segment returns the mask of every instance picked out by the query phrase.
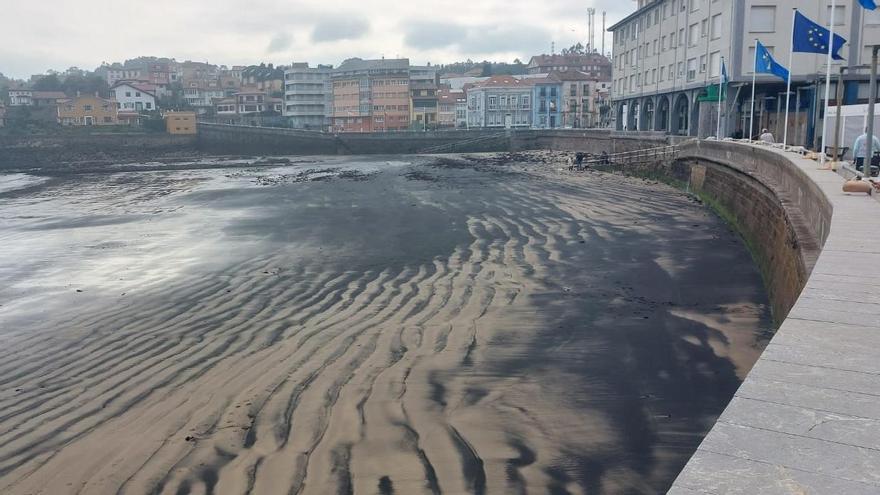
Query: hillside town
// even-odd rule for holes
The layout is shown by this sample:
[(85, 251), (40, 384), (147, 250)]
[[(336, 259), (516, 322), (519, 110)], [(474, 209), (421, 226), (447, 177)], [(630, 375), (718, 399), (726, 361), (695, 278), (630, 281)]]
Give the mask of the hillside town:
[(578, 44), (559, 53), (535, 55), (526, 64), (517, 60), (514, 64), (470, 63), (445, 66), (411, 64), (407, 58), (347, 59), (337, 66), (299, 62), (278, 66), (271, 64), (233, 66), (144, 56), (121, 63), (104, 64), (90, 72), (75, 69), (31, 76), (27, 81), (6, 80), (5, 106), (0, 102), (0, 125), (85, 126), (146, 126), (168, 114), (184, 115), (201, 122), (274, 127), (336, 132), (375, 132), (483, 128), (587, 128), (611, 126), (611, 99), (612, 65), (608, 57)]

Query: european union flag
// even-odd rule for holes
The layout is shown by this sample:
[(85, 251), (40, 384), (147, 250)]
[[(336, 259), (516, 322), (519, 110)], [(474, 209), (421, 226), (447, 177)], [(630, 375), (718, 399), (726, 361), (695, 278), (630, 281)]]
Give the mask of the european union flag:
[[(799, 12), (795, 12), (795, 17), (793, 35), (793, 51), (798, 52), (828, 54), (828, 44), (831, 34), (829, 30), (817, 24)], [(846, 41), (843, 37), (835, 34), (832, 47), (832, 58), (836, 60), (845, 60), (838, 52)]]
[(789, 71), (784, 67), (775, 61), (764, 45), (757, 41), (756, 46), (755, 71), (757, 73), (765, 73), (775, 75), (787, 81), (789, 76)]
[(865, 8), (869, 10), (873, 10), (877, 9), (877, 3), (873, 0), (859, 0), (859, 3)]

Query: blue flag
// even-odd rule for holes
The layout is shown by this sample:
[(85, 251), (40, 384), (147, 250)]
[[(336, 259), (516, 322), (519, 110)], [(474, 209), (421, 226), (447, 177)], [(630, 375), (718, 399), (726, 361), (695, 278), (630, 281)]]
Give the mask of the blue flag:
[(789, 71), (784, 67), (775, 61), (764, 45), (757, 41), (756, 44), (756, 48), (755, 73), (765, 73), (775, 75), (787, 81), (789, 76)]
[(873, 0), (859, 0), (859, 3), (865, 8), (869, 10), (873, 10), (877, 9), (877, 3)]
[[(831, 34), (829, 30), (817, 24), (799, 12), (795, 12), (794, 28), (792, 36), (793, 50), (795, 52), (828, 54), (828, 44)], [(832, 51), (832, 58), (835, 60), (845, 60), (838, 53), (841, 48), (846, 41), (843, 37), (836, 34), (834, 36)]]
[(721, 57), (720, 84), (726, 84), (728, 81), (728, 75), (725, 63), (723, 57)]

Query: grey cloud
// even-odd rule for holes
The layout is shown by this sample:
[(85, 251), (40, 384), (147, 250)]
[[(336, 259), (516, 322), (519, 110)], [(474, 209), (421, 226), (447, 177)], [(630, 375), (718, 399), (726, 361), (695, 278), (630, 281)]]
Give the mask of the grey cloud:
[(292, 45), (293, 40), (289, 33), (279, 33), (272, 37), (267, 48), (267, 53), (274, 53), (286, 50)]
[(539, 53), (547, 49), (552, 39), (551, 34), (546, 30), (530, 25), (513, 26), (502, 27), (488, 26), (470, 29), (467, 39), (461, 45), (463, 49), (469, 52), (488, 54), (502, 52)]
[(548, 50), (552, 37), (548, 30), (530, 25), (509, 25), (502, 27), (492, 25), (464, 26), (452, 23), (430, 22), (411, 22), (402, 24), (404, 40), (409, 47), (416, 49), (433, 49), (453, 47), (462, 52), (478, 55), (489, 55), (502, 52), (537, 53)]
[(369, 30), (369, 23), (364, 19), (352, 18), (354, 19), (344, 19), (322, 20), (317, 23), (312, 33), (312, 40), (318, 42), (334, 41), (348, 39), (350, 40), (362, 38)]
[(434, 22), (414, 22), (406, 24), (403, 28), (405, 32), (404, 40), (407, 45), (414, 48), (423, 49), (427, 49), (442, 48), (457, 44), (467, 36), (467, 30), (462, 26), (450, 23)]

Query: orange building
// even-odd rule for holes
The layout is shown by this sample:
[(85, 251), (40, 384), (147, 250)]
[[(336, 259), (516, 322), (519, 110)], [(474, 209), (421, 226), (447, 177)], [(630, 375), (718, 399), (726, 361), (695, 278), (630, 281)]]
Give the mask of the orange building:
[(60, 101), (57, 107), (58, 123), (67, 126), (102, 126), (119, 124), (116, 101), (93, 96), (77, 96), (77, 97)]
[(331, 83), (333, 94), (333, 106), (331, 114), (332, 129), (337, 132), (380, 132), (388, 130), (404, 130), (409, 127), (410, 119), (409, 59), (394, 59), (364, 60), (355, 58), (344, 61), (331, 75)]
[(164, 115), (166, 125), (166, 129), (169, 134), (197, 134), (196, 112), (169, 112)]

